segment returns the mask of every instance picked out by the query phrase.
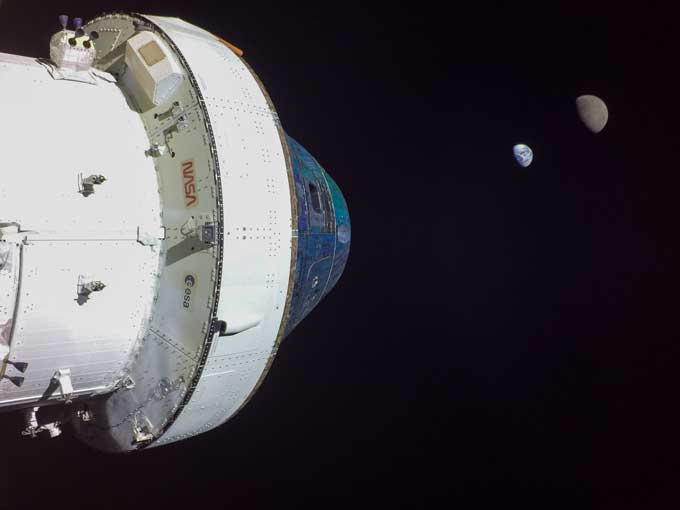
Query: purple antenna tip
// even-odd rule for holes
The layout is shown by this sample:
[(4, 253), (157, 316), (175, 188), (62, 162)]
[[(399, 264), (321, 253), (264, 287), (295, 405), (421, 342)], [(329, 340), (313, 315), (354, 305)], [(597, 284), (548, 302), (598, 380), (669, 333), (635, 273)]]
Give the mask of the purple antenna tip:
[(66, 15), (60, 15), (59, 17), (59, 21), (64, 30), (66, 28), (68, 24), (69, 17)]
[(82, 27), (82, 19), (80, 18), (74, 18), (73, 22), (76, 29), (78, 29)]

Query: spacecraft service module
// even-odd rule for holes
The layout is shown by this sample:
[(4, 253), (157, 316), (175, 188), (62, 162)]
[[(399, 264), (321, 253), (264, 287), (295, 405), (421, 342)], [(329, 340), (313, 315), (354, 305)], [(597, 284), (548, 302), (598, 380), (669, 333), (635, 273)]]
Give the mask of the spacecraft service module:
[(83, 442), (106, 452), (126, 452), (175, 442), (218, 427), (239, 411), (262, 383), (281, 342), (338, 282), (348, 258), (351, 232), (347, 205), (337, 185), (305, 149), (285, 133), (270, 98), (238, 48), (208, 32), (179, 19), (115, 13), (86, 22), (60, 15), (61, 28), (50, 40), (49, 59), (0, 54), (0, 137), (3, 147), (0, 224), (0, 410), (24, 413), (25, 427), (20, 434), (58, 436), (66, 422)]

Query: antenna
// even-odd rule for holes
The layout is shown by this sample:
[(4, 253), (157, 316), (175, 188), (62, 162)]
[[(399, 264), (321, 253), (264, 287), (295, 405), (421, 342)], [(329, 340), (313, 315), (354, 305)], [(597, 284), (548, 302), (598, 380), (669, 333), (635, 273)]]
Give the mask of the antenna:
[(19, 371), (22, 373), (25, 373), (28, 367), (28, 363), (24, 362), (17, 362), (7, 361), (6, 363), (13, 366)]
[(20, 376), (8, 376), (6, 375), (2, 378), (7, 379), (11, 382), (17, 387), (21, 387), (23, 385), (25, 378)]

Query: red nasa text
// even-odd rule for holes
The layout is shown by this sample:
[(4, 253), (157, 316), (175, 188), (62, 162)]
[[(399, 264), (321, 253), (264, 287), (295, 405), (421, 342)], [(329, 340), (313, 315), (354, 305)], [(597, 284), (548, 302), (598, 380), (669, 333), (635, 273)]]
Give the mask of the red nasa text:
[(198, 199), (196, 195), (195, 174), (194, 164), (193, 161), (187, 161), (182, 163), (182, 172), (184, 188), (185, 202), (185, 206), (188, 208), (193, 207), (198, 204)]

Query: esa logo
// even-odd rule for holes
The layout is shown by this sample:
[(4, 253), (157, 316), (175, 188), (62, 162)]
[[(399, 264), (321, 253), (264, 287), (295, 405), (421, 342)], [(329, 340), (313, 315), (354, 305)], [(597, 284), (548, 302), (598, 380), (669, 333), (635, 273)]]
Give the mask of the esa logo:
[(185, 277), (184, 282), (185, 286), (184, 290), (183, 303), (183, 308), (189, 309), (191, 305), (192, 294), (195, 288), (196, 284), (196, 277), (190, 274)]

